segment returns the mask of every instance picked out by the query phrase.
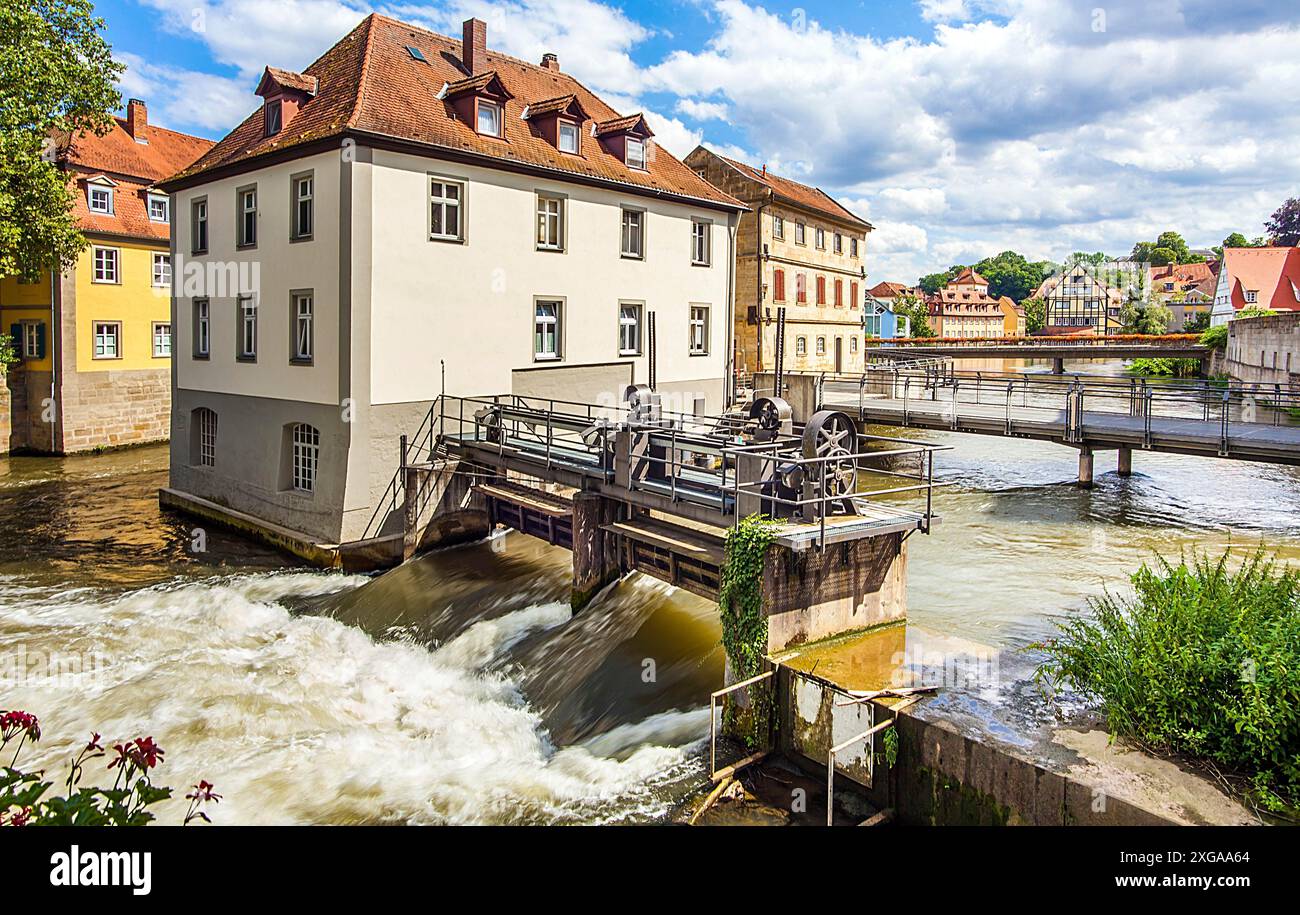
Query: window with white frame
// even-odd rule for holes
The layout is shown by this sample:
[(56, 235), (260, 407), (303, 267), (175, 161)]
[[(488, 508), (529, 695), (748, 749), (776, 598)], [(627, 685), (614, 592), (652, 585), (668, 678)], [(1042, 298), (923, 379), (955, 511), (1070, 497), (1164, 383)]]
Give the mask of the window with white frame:
[(692, 246), (691, 251), (692, 265), (710, 265), (711, 249), (711, 224), (705, 221), (692, 219)]
[(773, 236), (777, 239), (784, 239), (784, 219), (780, 216), (773, 216)]
[(238, 230), (236, 242), (238, 247), (251, 247), (256, 245), (257, 237), (257, 192), (256, 185), (240, 189), (236, 192), (238, 205)]
[(434, 240), (457, 241), (462, 240), (462, 211), (464, 188), (462, 183), (436, 178), (430, 178), (430, 238)]
[(558, 125), (558, 144), (560, 151), (576, 155), (579, 151), (579, 128), (577, 124), (569, 121), (560, 121)]
[(113, 188), (107, 186), (91, 184), (88, 188), (88, 203), (90, 212), (97, 214), (112, 215), (114, 211)]
[(535, 360), (558, 360), (561, 355), (561, 324), (563, 302), (555, 300), (538, 300), (535, 307), (534, 346)]
[(200, 408), (194, 411), (194, 420), (198, 428), (196, 464), (209, 467), (215, 466), (215, 460), (218, 420), (216, 412), (208, 408)]
[(295, 491), (310, 493), (314, 491), (319, 463), (320, 434), (318, 429), (308, 424), (298, 423), (292, 426), (291, 434), (292, 444), (292, 486)]
[(823, 335), (816, 338), (816, 355), (825, 355), (826, 351), (826, 339)]
[(206, 199), (200, 199), (192, 202), (191, 209), (191, 231), (192, 253), (196, 254), (205, 253), (208, 249), (208, 216)]
[(807, 339), (803, 336), (797, 336), (796, 341), (795, 352), (797, 356), (805, 356), (807, 349)]
[(795, 229), (795, 243), (798, 245), (806, 245), (806, 225), (802, 222), (796, 222)]
[(689, 340), (689, 355), (704, 355), (708, 354), (709, 330), (709, 306), (692, 305), (690, 309)]
[(294, 320), (293, 332), (294, 346), (292, 360), (299, 363), (310, 363), (313, 358), (314, 336), (314, 294), (310, 290), (293, 293), (292, 301)]
[(264, 106), (264, 118), (265, 136), (273, 136), (281, 131), (282, 125), (282, 100), (275, 100), (273, 101), (267, 101)]
[(564, 199), (559, 197), (538, 195), (537, 200), (537, 248), (545, 250), (562, 251), (564, 242)]
[(292, 238), (297, 241), (312, 238), (314, 222), (314, 175), (309, 173), (295, 176), (291, 180), (293, 202), (292, 225)]
[(115, 248), (95, 247), (93, 254), (93, 281), (99, 283), (119, 283), (119, 251)]
[(157, 358), (170, 357), (172, 353), (172, 336), (170, 323), (162, 322), (154, 322), (152, 326), (152, 344), (153, 356)]
[(169, 219), (169, 198), (161, 195), (150, 194), (148, 197), (148, 211), (150, 220), (156, 222), (161, 222), (166, 223)]
[(619, 310), (619, 354), (625, 356), (633, 356), (641, 354), (642, 305), (635, 303), (620, 303)]
[(477, 104), (477, 129), (480, 134), (496, 137), (501, 136), (501, 109), (497, 104), (480, 99)]
[(815, 229), (815, 247), (818, 249), (825, 249), (825, 236), (824, 229), (819, 227)]
[(157, 287), (167, 287), (171, 285), (172, 274), (171, 255), (155, 252), (153, 256), (152, 277), (152, 286)]
[(210, 354), (210, 304), (208, 298), (196, 298), (193, 302), (193, 355), (197, 358), (208, 358)]
[(621, 246), (621, 253), (623, 257), (638, 258), (644, 258), (644, 239), (645, 213), (639, 210), (625, 209), (622, 211)]
[(835, 254), (843, 254), (843, 236), (838, 232), (833, 235), (833, 250)]
[(237, 297), (238, 338), (237, 357), (242, 360), (252, 360), (256, 358), (257, 350), (257, 305), (255, 297), (251, 295), (246, 295)]
[(850, 239), (850, 257), (857, 257), (859, 253), (858, 240), (855, 236)]
[(858, 337), (854, 336), (850, 338), (850, 352), (854, 354), (858, 353)]
[(625, 162), (629, 167), (642, 170), (646, 170), (646, 145), (643, 139), (628, 136), (626, 140), (625, 149)]
[(94, 359), (115, 359), (121, 357), (121, 322), (96, 322), (94, 326)]
[(38, 359), (44, 357), (44, 324), (40, 322), (30, 321), (22, 323), (21, 355), (23, 359)]
[(1258, 299), (1258, 290), (1245, 290), (1245, 302), (1252, 304), (1257, 303)]

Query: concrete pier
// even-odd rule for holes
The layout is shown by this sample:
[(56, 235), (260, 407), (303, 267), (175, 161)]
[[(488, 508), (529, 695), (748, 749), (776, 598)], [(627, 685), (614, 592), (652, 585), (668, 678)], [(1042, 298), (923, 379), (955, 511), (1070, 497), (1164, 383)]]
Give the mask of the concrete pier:
[(1131, 476), (1132, 472), (1132, 448), (1124, 446), (1118, 449), (1118, 465), (1117, 463), (1118, 474), (1123, 477)]
[(572, 543), (573, 583), (571, 593), (571, 605), (575, 612), (584, 608), (602, 588), (617, 580), (621, 575), (619, 537), (604, 528), (622, 521), (627, 509), (621, 503), (592, 492), (576, 492), (572, 500)]
[(1079, 449), (1078, 484), (1080, 488), (1089, 489), (1093, 487), (1094, 461), (1094, 453), (1090, 447), (1084, 446)]

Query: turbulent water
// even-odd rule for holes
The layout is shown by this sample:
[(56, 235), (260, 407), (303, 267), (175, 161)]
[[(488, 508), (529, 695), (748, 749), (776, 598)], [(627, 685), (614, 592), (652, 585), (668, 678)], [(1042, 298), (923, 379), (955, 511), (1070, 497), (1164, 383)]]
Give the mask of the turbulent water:
[[(165, 482), (165, 448), (70, 459), (0, 458), (0, 708), (24, 708), (40, 715), (46, 736), (26, 760), (57, 773), (92, 730), (112, 740), (151, 733), (168, 752), (158, 780), (179, 788), (206, 777), (225, 796), (214, 817), (228, 823), (644, 822), (665, 818), (703, 778), (708, 695), (723, 679), (716, 610), (701, 599), (634, 577), (573, 618), (567, 608), (569, 554), (519, 535), (432, 554), (376, 579), (306, 570), (234, 536), (206, 530), (206, 552), (194, 553), (194, 524), (159, 512), (155, 490)], [(1024, 646), (1050, 635), (1060, 617), (1085, 611), (1087, 596), (1124, 586), (1127, 574), (1156, 551), (1265, 547), (1300, 560), (1300, 472), (1286, 468), (1137, 452), (1132, 478), (1119, 478), (1099, 453), (1095, 490), (1074, 488), (1075, 451), (1042, 443), (936, 434), (932, 439), (955, 447), (935, 464), (953, 485), (936, 498), (943, 519), (932, 534), (910, 540), (907, 653), (922, 666), (985, 651), (999, 663), (997, 677), (945, 690), (935, 707), (968, 727), (1024, 744), (1051, 714), (1029, 682), (1037, 658)], [(161, 808), (163, 822), (179, 820), (181, 803)]]

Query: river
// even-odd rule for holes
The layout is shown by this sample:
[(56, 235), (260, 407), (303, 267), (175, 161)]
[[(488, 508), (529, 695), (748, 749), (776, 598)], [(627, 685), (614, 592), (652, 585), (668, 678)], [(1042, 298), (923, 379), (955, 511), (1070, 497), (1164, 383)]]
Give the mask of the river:
[[(665, 819), (705, 776), (708, 693), (723, 680), (716, 607), (695, 597), (635, 576), (573, 619), (567, 609), (569, 553), (516, 534), (424, 557), (378, 579), (314, 571), (228, 533), (206, 530), (197, 554), (194, 522), (159, 511), (155, 492), (167, 480), (165, 447), (72, 458), (0, 457), (0, 708), (24, 708), (40, 716), (45, 736), (25, 761), (57, 770), (93, 730), (113, 740), (151, 733), (168, 752), (156, 781), (180, 788), (206, 777), (225, 796), (213, 818), (226, 823), (627, 823)], [(906, 653), (922, 667), (941, 666), (954, 656), (988, 654), (996, 674), (945, 690), (933, 706), (964, 727), (1028, 747), (1054, 716), (1031, 680), (1037, 657), (1025, 647), (1052, 634), (1055, 620), (1085, 611), (1088, 596), (1125, 586), (1127, 575), (1156, 552), (1265, 548), (1300, 560), (1300, 473), (1290, 468), (1137, 452), (1132, 477), (1120, 478), (1099, 453), (1095, 489), (1076, 489), (1074, 450), (1037, 442), (936, 433), (927, 437), (954, 447), (935, 462), (948, 486), (936, 500), (943, 518), (932, 534), (910, 540)], [(163, 822), (179, 821), (182, 801), (159, 807)]]

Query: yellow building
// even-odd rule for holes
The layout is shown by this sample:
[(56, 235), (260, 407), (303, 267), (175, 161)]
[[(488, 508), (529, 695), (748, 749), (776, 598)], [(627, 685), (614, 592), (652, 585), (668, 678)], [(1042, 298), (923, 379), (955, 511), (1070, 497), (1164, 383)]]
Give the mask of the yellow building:
[(0, 327), (13, 336), (20, 361), (7, 372), (11, 411), (8, 449), (64, 453), (167, 439), (169, 430), (171, 331), (170, 199), (153, 185), (191, 163), (212, 145), (210, 141), (149, 125), (145, 103), (131, 99), (125, 118), (117, 118), (107, 135), (75, 137), (60, 148), (59, 161), (73, 189), (76, 218), (89, 243), (73, 267), (57, 275), (0, 278)]

